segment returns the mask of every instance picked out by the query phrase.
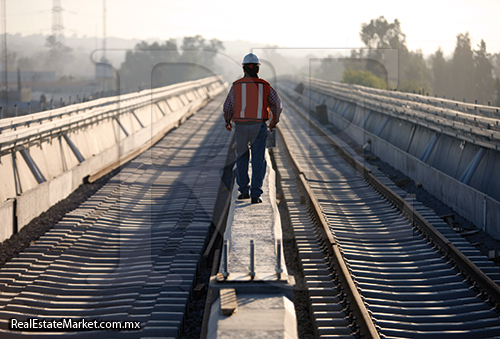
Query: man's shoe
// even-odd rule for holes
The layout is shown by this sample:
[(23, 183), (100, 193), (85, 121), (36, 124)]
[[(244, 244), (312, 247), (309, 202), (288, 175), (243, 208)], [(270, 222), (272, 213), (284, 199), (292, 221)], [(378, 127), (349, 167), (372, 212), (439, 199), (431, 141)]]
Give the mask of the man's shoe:
[(259, 197), (255, 197), (257, 198), (252, 198), (251, 201), (252, 204), (257, 203), (261, 203), (264, 201)]
[(250, 197), (251, 196), (247, 193), (245, 194), (241, 193), (238, 197), (237, 199), (241, 200), (244, 199), (249, 199)]

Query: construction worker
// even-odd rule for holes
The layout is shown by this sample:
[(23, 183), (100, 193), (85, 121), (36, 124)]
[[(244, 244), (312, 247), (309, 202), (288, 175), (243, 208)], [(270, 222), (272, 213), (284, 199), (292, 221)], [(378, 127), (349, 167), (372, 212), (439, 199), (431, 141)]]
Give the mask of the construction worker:
[[(268, 128), (266, 123), (271, 117), (270, 110), (273, 114), (269, 127), (271, 131), (275, 129), (282, 111), (281, 101), (277, 93), (268, 82), (258, 77), (260, 61), (257, 55), (250, 53), (244, 56), (242, 64), (245, 77), (234, 81), (223, 106), (224, 117), (227, 131), (232, 131), (232, 120), (235, 124), (237, 179), (239, 193), (238, 199), (251, 199), (251, 203), (261, 203), (262, 186), (266, 170), (265, 150)], [(252, 180), (250, 185), (248, 172), (250, 152), (248, 147), (250, 146), (252, 165)]]

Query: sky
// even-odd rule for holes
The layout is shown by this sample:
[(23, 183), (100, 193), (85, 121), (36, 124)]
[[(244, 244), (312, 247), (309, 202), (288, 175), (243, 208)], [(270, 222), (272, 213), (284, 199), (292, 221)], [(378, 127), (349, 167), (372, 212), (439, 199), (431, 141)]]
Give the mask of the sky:
[[(359, 34), (361, 24), (383, 15), (390, 22), (397, 18), (401, 23), (402, 30), (407, 36), (407, 44), (410, 50), (421, 49), (425, 55), (433, 53), (440, 46), (447, 56), (453, 52), (457, 34), (469, 32), (472, 39), (472, 45), (475, 49), (482, 38), (486, 41), (488, 52), (500, 52), (500, 21), (498, 17), (500, 10), (500, 0), (453, 1), (425, 0), (406, 2), (400, 0), (376, 1), (353, 0), (349, 1), (328, 0), (324, 1), (272, 1), (182, 0), (106, 0), (107, 37), (143, 39), (155, 38), (162, 40), (199, 34), (208, 39), (216, 38), (224, 41), (233, 40), (244, 40), (256, 42), (256, 48), (271, 45), (296, 48), (335, 48), (346, 49), (363, 47)], [(6, 0), (7, 32), (11, 34), (19, 33), (23, 35), (51, 33), (53, 0)], [(66, 36), (76, 35), (103, 38), (103, 0), (60, 0), (63, 9), (62, 18)]]

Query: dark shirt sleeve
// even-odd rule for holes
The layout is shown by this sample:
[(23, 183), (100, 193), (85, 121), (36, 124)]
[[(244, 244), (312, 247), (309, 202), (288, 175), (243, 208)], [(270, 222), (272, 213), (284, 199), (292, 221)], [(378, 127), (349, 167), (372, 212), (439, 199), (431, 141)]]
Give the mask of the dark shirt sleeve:
[(276, 91), (271, 87), (270, 92), (267, 99), (268, 99), (269, 107), (272, 113), (272, 116), (271, 125), (276, 125), (279, 121), (280, 115), (282, 111), (282, 103), (280, 98)]
[(226, 122), (226, 124), (230, 124), (234, 114), (235, 96), (234, 86), (232, 85), (230, 90), (227, 96), (223, 106), (223, 115)]

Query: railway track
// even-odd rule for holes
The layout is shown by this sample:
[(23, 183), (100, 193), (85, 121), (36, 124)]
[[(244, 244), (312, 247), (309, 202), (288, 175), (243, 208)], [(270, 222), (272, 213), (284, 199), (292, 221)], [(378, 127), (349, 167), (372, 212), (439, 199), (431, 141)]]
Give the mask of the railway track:
[(332, 140), (343, 143), (331, 136), (325, 137), (329, 132), (304, 119), (308, 114), (286, 99), (285, 110), (280, 127), (282, 138), (279, 149), (274, 153), (297, 242), (298, 252), (310, 298), (312, 318), (316, 324), (318, 337), (326, 338), (355, 336), (392, 338), (500, 338), (500, 320), (498, 310), (498, 285), (500, 270), (457, 234), (432, 211), (413, 199), (377, 170), (363, 163), (363, 159), (352, 152), (342, 150), (338, 144), (332, 147)]
[[(500, 281), (500, 270), (456, 234), (430, 210), (408, 196), (375, 168), (365, 169), (346, 155), (339, 155), (321, 129), (317, 130), (298, 113), (299, 108), (285, 100), (285, 111), (281, 125), (282, 141), (274, 153), (295, 234), (318, 337), (329, 338), (376, 337), (399, 338), (489, 338), (500, 337), (497, 285), (481, 276), (474, 276), (475, 268), (463, 266), (470, 260), (493, 280)], [(98, 330), (90, 334), (108, 338), (180, 337), (188, 315), (186, 310), (192, 289), (196, 283), (196, 272), (212, 220), (212, 212), (220, 181), (220, 169), (224, 167), (230, 134), (220, 125), (220, 106), (223, 98), (219, 97), (146, 152), (132, 161), (89, 200), (67, 215), (56, 226), (0, 270), (0, 338), (64, 337), (87, 338), (90, 333), (61, 331), (38, 332), (14, 331), (9, 328), (10, 319), (52, 319), (137, 321), (141, 330)], [(372, 176), (395, 193), (404, 197), (405, 203), (389, 202), (362, 173)], [(440, 238), (421, 225), (426, 222), (447, 237)], [(454, 255), (453, 248), (458, 248), (467, 258)], [(425, 218), (420, 223), (415, 216), (416, 212)], [(288, 144), (290, 153), (283, 148)]]
[[(212, 222), (212, 214), (220, 183), (220, 169), (224, 167), (230, 135), (220, 122), (221, 95), (147, 151), (133, 160), (94, 195), (79, 207), (66, 215), (60, 222), (23, 252), (0, 269), (0, 338), (50, 338), (54, 337), (83, 338), (94, 336), (101, 338), (179, 338), (188, 317), (187, 310), (190, 293), (197, 284), (196, 273)], [(118, 330), (99, 329), (89, 333), (45, 328), (35, 332), (10, 328), (12, 318), (21, 321), (36, 318), (42, 320), (91, 321), (138, 322), (140, 329)]]

